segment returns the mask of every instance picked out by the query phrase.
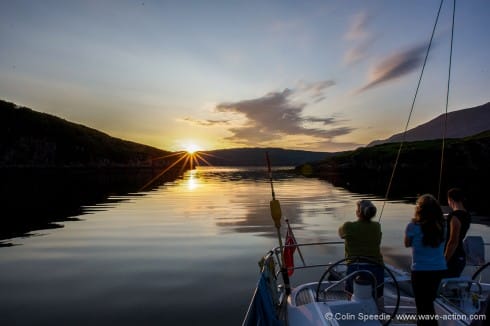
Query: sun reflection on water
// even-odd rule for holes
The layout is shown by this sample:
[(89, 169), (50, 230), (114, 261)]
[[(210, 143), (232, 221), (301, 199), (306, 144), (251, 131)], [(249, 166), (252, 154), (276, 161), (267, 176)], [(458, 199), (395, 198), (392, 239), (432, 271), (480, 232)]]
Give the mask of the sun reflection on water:
[(191, 170), (188, 175), (187, 182), (187, 189), (191, 191), (192, 191), (199, 187), (199, 181), (196, 175), (197, 175), (197, 170)]

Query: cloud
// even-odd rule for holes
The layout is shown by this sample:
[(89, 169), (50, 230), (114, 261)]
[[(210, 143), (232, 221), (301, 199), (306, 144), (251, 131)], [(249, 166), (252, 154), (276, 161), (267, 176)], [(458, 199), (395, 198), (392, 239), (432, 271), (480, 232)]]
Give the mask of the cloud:
[(331, 124), (335, 123), (335, 122), (334, 118), (323, 118), (309, 117), (305, 117), (304, 120), (310, 122), (319, 122), (324, 124), (325, 125)]
[(368, 25), (371, 20), (371, 16), (364, 12), (360, 12), (354, 16), (351, 20), (350, 26), (345, 36), (345, 39), (351, 42), (351, 47), (346, 52), (344, 56), (344, 61), (348, 64), (352, 64), (360, 61), (366, 57), (366, 54), (370, 45), (373, 43), (374, 39), (373, 35), (368, 30)]
[[(302, 104), (294, 103), (291, 98), (295, 91), (290, 89), (286, 89), (281, 92), (273, 92), (259, 98), (235, 102), (221, 103), (216, 106), (216, 111), (222, 113), (232, 113), (241, 115), (245, 117), (246, 121), (244, 125), (227, 129), (233, 134), (226, 139), (236, 143), (248, 145), (267, 145), (267, 142), (280, 140), (282, 138), (294, 136), (301, 136), (305, 139), (309, 139), (312, 144), (317, 143), (327, 143), (334, 144), (333, 138), (351, 133), (353, 129), (349, 127), (341, 126), (337, 126), (338, 122), (335, 118), (331, 117), (326, 118), (309, 116), (303, 117), (302, 114), (306, 104)], [(330, 86), (330, 83), (321, 83), (307, 84), (302, 90), (322, 90)], [(323, 124), (322, 128), (309, 127), (306, 125), (318, 123)]]
[(369, 34), (367, 31), (367, 26), (370, 20), (370, 16), (365, 12), (360, 12), (353, 17), (349, 28), (345, 36), (346, 40), (356, 40), (368, 38)]
[(344, 56), (344, 61), (348, 64), (353, 64), (358, 62), (362, 60), (367, 56), (367, 52), (368, 48), (371, 43), (372, 42), (364, 42), (352, 48), (348, 49)]
[(229, 120), (210, 120), (212, 119), (204, 120), (200, 120), (188, 117), (187, 117), (182, 120), (192, 124), (204, 126), (226, 125), (230, 124), (229, 123)]
[(395, 53), (382, 60), (371, 72), (369, 78), (368, 83), (359, 89), (357, 92), (362, 92), (380, 84), (396, 79), (408, 74), (417, 68), (423, 63), (425, 53), (427, 47), (419, 45), (405, 51)]
[(335, 85), (335, 82), (332, 80), (325, 80), (321, 81), (312, 83), (304, 83), (303, 81), (295, 92), (297, 93), (301, 92), (309, 94), (314, 102), (316, 103), (324, 99), (325, 97), (325, 93), (327, 89), (328, 88)]

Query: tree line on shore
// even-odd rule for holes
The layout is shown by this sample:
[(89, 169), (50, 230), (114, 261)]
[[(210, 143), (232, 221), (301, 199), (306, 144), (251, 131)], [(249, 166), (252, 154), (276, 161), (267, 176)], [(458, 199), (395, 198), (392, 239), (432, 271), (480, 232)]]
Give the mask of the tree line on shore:
[[(438, 194), (441, 181), (441, 203), (445, 203), (445, 191), (452, 187), (459, 187), (464, 189), (473, 208), (479, 212), (490, 213), (490, 208), (487, 203), (488, 187), (490, 183), (490, 170), (488, 166), (490, 159), (490, 130), (473, 136), (457, 139), (446, 139), (442, 167), (442, 178), (440, 178), (441, 164), (442, 140), (435, 140), (408, 142), (403, 144), (389, 195), (395, 198), (414, 196), (424, 193)], [(388, 143), (371, 147), (365, 147), (331, 156), (319, 161), (307, 163), (296, 167), (296, 172), (308, 176), (323, 178), (329, 180), (335, 184), (356, 192), (369, 193), (385, 196), (401, 143)]]

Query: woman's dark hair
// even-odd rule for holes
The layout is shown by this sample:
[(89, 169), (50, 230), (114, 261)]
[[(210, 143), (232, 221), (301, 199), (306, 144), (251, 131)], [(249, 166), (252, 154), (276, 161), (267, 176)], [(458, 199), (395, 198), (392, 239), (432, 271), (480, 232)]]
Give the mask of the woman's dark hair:
[(419, 197), (417, 201), (413, 222), (420, 224), (423, 236), (422, 240), (423, 246), (437, 247), (445, 240), (444, 227), (444, 223), (445, 223), (442, 210), (438, 202), (435, 197), (429, 194), (427, 194)]
[(463, 191), (459, 188), (453, 188), (449, 190), (448, 189), (447, 197), (452, 200), (456, 202), (462, 202), (466, 199), (465, 198)]

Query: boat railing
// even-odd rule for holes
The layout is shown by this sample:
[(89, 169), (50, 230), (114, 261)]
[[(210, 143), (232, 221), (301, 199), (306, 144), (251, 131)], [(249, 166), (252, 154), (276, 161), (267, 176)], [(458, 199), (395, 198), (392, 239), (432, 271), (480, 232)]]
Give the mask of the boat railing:
[[(314, 286), (323, 293), (335, 289), (339, 284), (356, 275), (347, 275), (346, 261), (343, 249), (344, 241), (325, 241), (321, 242), (298, 243), (274, 247), (265, 254), (260, 263), (260, 278), (251, 303), (247, 311), (245, 320), (243, 325), (249, 325), (249, 321), (254, 320), (260, 310), (255, 309), (260, 301), (269, 302), (267, 319), (283, 320), (283, 316), (287, 315), (287, 304), (290, 297), (292, 302), (296, 300), (289, 294), (298, 295), (302, 290), (302, 286), (296, 288), (292, 294), (288, 289), (292, 282), (302, 284), (314, 290)], [(390, 291), (396, 286), (397, 295), (387, 301), (384, 308), (396, 312), (400, 306), (400, 293), (397, 283), (399, 278), (404, 282), (408, 276), (402, 271), (398, 271), (390, 266), (386, 265), (388, 269), (387, 273), (392, 277), (393, 282), (385, 281)], [(296, 257), (300, 256), (302, 260), (296, 259), (295, 267), (285, 266), (283, 254), (285, 248), (294, 248), (299, 252), (293, 252)], [(311, 275), (306, 269), (324, 268), (325, 272), (317, 283), (311, 281)], [(328, 295), (322, 295), (320, 300), (318, 293), (313, 301), (329, 301)], [(294, 274), (290, 281), (287, 271), (301, 271), (305, 273)], [(337, 292), (333, 291), (329, 295), (333, 298), (337, 296)], [(407, 296), (407, 302), (413, 304), (413, 300)], [(305, 257), (299, 254), (302, 248)], [(310, 282), (302, 282), (303, 277)], [(402, 307), (408, 310), (412, 306)], [(313, 247), (310, 251), (304, 248)], [(342, 257), (339, 261), (336, 256)], [(392, 275), (394, 271), (396, 276)]]
[(307, 264), (303, 256), (300, 251), (302, 247), (323, 246), (335, 246), (344, 245), (344, 241), (326, 241), (322, 242), (300, 243), (289, 245), (278, 246), (273, 248), (263, 257), (263, 261), (267, 260), (269, 256), (274, 256), (275, 262), (279, 268), (275, 272), (277, 278), (281, 272), (281, 268), (286, 266), (283, 266), (283, 260), (281, 256), (285, 248), (296, 248), (300, 254), (302, 265), (294, 266), (288, 266), (286, 270), (299, 270), (317, 268), (325, 267), (329, 267), (332, 263), (332, 262), (317, 264)]
[[(265, 254), (259, 262), (260, 270), (260, 274), (259, 281), (253, 295), (252, 300), (247, 310), (243, 325), (253, 324), (259, 314), (263, 313), (267, 315), (266, 319), (280, 320), (282, 316), (286, 313), (285, 309), (285, 305), (288, 295), (286, 295), (284, 277), (282, 283), (278, 282), (279, 275), (283, 275), (284, 269), (282, 255), (284, 249), (290, 247), (295, 248), (300, 252), (300, 248), (316, 246), (336, 246), (343, 245), (344, 241), (328, 241), (324, 242), (298, 243), (291, 245), (286, 245), (274, 247)], [(294, 270), (325, 267), (331, 266), (333, 262), (321, 264), (307, 264), (302, 256), (303, 266), (291, 267)], [(269, 302), (272, 310), (256, 309), (257, 305), (260, 305), (261, 301)]]
[[(366, 270), (357, 270), (353, 272), (344, 276), (338, 280), (337, 280), (321, 291), (326, 293), (327, 292), (336, 287), (341, 283), (346, 281), (351, 278), (352, 278), (356, 275), (363, 275), (363, 276), (367, 274), (371, 278), (374, 289), (377, 289), (377, 283), (375, 275), (370, 271)], [(374, 296), (376, 299), (377, 295), (377, 291), (374, 291)]]
[(483, 293), (483, 289), (482, 285), (479, 281), (473, 280), (468, 277), (462, 276), (464, 277), (442, 279), (439, 289), (439, 297), (443, 300), (443, 304), (452, 306), (455, 309), (462, 313), (471, 314), (477, 313), (480, 309), (481, 304), (487, 300), (488, 293)]

